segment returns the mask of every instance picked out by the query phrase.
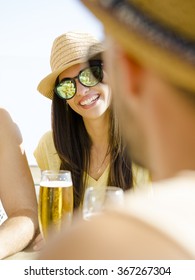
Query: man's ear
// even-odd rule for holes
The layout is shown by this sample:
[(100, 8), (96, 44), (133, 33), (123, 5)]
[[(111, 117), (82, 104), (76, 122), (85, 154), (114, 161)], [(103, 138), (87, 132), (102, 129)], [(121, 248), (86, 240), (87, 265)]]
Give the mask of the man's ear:
[(119, 54), (120, 58), (120, 69), (124, 78), (126, 85), (126, 93), (131, 95), (135, 95), (135, 96), (141, 93), (142, 84), (143, 80), (143, 67), (135, 60), (127, 55), (123, 50), (119, 50), (118, 56)]

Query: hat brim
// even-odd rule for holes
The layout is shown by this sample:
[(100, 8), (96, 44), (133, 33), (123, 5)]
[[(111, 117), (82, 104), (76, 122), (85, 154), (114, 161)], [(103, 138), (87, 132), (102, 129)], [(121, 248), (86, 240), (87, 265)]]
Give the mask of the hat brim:
[(151, 41), (146, 39), (142, 34), (136, 32), (128, 26), (123, 22), (114, 17), (114, 15), (107, 10), (103, 8), (95, 1), (81, 0), (86, 7), (93, 12), (93, 13), (103, 24), (105, 28), (105, 32), (112, 35), (115, 40), (120, 43), (127, 53), (130, 56), (134, 58), (142, 64), (155, 70), (161, 74), (164, 78), (168, 80), (172, 83), (180, 87), (191, 91), (195, 93), (195, 69), (193, 64), (191, 64), (173, 51), (165, 49)]
[(97, 43), (89, 47), (88, 53), (87, 57), (88, 61), (91, 60), (103, 60), (102, 56), (104, 51), (106, 50), (105, 44), (101, 43)]

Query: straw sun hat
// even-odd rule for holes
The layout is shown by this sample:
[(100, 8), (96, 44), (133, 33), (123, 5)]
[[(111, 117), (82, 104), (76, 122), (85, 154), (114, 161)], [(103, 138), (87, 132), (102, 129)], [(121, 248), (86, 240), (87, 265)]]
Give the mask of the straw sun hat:
[(128, 54), (136, 59), (141, 63), (161, 73), (161, 75), (172, 83), (195, 94), (195, 0), (81, 0), (94, 14), (104, 25), (106, 33), (111, 34), (123, 47)]
[(81, 63), (85, 62), (88, 56), (89, 47), (93, 45), (93, 49), (95, 53), (102, 51), (102, 47), (98, 40), (92, 35), (88, 33), (78, 32), (68, 32), (58, 37), (54, 40), (51, 52), (50, 61), (51, 69), (51, 73), (41, 80), (37, 88), (39, 92), (48, 98), (53, 99), (53, 91), (55, 84), (55, 82), (60, 73), (72, 66)]

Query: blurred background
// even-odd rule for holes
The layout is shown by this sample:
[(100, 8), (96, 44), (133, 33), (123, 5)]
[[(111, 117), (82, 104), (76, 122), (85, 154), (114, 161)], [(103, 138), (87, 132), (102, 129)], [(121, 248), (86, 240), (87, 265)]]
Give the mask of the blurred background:
[(8, 110), (14, 120), (18, 125), (23, 135), (24, 145), (30, 166), (36, 165), (33, 152), (40, 138), (44, 132), (50, 129), (50, 113), (51, 101), (39, 94), (36, 88), (40, 80), (45, 76), (50, 73), (50, 66), (49, 62), (51, 47), (54, 39), (59, 35), (70, 30), (75, 30), (86, 31), (94, 34), (98, 39), (102, 40), (104, 35), (101, 23), (77, 0), (0, 0), (0, 97), (0, 106)]

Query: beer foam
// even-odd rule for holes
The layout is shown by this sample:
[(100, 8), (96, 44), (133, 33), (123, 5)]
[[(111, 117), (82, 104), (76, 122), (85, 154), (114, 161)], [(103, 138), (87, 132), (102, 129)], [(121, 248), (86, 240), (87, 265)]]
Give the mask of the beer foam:
[(53, 188), (64, 187), (70, 187), (72, 186), (72, 182), (70, 181), (41, 181), (40, 183), (40, 187), (49, 187)]

